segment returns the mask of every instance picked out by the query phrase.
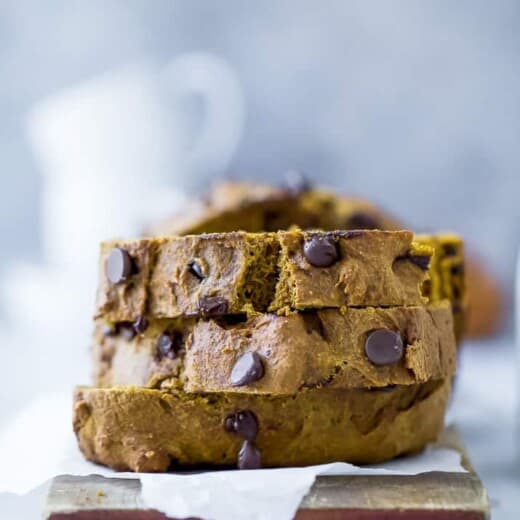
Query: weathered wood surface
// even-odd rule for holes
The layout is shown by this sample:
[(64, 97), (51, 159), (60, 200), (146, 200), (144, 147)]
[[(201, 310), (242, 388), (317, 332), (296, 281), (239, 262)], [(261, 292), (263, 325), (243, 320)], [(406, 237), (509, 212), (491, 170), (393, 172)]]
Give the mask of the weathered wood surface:
[[(432, 472), (414, 476), (351, 476), (319, 477), (301, 504), (295, 520), (338, 520), (407, 519), (430, 520), (438, 519), (469, 520), (482, 520), (489, 517), (487, 495), (478, 477), (474, 472), (455, 432), (448, 429), (439, 442), (440, 445), (453, 447), (461, 452), (464, 464), (470, 471), (466, 473)], [(45, 519), (53, 520), (167, 520), (166, 516), (157, 511), (146, 509), (140, 495), (141, 488), (139, 480), (110, 478), (95, 476), (84, 477), (63, 476), (55, 478), (49, 494)]]

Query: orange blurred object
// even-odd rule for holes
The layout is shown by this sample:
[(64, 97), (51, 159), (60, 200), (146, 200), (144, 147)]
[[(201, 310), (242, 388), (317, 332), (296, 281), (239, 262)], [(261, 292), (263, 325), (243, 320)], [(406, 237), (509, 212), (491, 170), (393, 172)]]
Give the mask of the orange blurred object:
[(504, 296), (503, 291), (497, 280), (489, 271), (479, 258), (477, 258), (473, 250), (466, 255), (466, 283), (468, 303), (468, 312), (465, 335), (466, 338), (479, 338), (491, 336), (499, 332), (502, 322), (504, 306)]

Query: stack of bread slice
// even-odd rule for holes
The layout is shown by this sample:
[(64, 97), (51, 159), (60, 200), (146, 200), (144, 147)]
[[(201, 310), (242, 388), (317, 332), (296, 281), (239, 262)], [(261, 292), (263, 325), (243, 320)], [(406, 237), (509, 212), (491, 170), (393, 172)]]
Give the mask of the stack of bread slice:
[(234, 466), (242, 469), (313, 464), (334, 461), (371, 463), (418, 451), (435, 439), (441, 430), (456, 359), (456, 337), (460, 335), (465, 311), (462, 242), (454, 235), (416, 235), (403, 229), (367, 202), (305, 188), (294, 190), (228, 184), (179, 218), (151, 229), (150, 237), (102, 243), (93, 351), (95, 368), (94, 387), (76, 389), (74, 426), (81, 449), (87, 458), (120, 470), (161, 471), (179, 467)]

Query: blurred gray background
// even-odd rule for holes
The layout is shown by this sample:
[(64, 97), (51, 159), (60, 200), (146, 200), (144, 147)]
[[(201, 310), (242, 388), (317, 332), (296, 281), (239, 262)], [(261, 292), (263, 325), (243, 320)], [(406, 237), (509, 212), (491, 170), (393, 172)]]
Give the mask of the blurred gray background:
[[(40, 246), (38, 233), (39, 187), (38, 169), (25, 137), (24, 116), (35, 102), (59, 89), (145, 56), (161, 63), (188, 50), (209, 50), (228, 60), (244, 85), (247, 107), (246, 128), (230, 172), (237, 176), (278, 181), (286, 168), (300, 168), (321, 183), (375, 199), (416, 228), (444, 228), (462, 232), (508, 286), (513, 278), (514, 255), (520, 234), (520, 148), (517, 143), (520, 118), (518, 62), (520, 3), (513, 1), (307, 1), (217, 2), (157, 0), (153, 1), (38, 1), (3, 0), (0, 4), (0, 234), (0, 264), (19, 259), (38, 260)], [(185, 187), (195, 189), (207, 179), (200, 178)]]

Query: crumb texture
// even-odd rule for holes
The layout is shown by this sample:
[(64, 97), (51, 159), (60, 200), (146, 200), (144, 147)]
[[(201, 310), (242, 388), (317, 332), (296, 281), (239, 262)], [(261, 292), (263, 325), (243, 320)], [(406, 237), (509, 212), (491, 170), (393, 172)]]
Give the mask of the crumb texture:
[(224, 423), (228, 414), (244, 409), (253, 411), (258, 421), (258, 434), (255, 442), (265, 467), (298, 466), (335, 461), (358, 463), (377, 463), (404, 454), (418, 451), (438, 436), (443, 424), (443, 416), (449, 394), (450, 380), (446, 379), (418, 385), (397, 386), (387, 391), (369, 390), (310, 389), (299, 393), (293, 398), (265, 396), (217, 394), (192, 395), (181, 392), (132, 388), (110, 389), (81, 388), (76, 391), (74, 426), (81, 450), (88, 459), (119, 470), (158, 472), (177, 467), (210, 466), (234, 466), (241, 441), (238, 436), (225, 430)]

